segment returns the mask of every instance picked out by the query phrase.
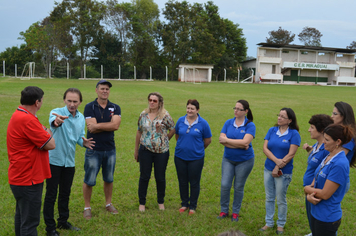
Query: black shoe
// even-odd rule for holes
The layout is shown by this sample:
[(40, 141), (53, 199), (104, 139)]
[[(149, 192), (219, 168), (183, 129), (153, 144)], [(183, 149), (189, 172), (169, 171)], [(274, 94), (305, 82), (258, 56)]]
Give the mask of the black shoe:
[(55, 231), (57, 230), (53, 230), (51, 231), (47, 231), (47, 236), (59, 236), (60, 235), (59, 232)]
[(76, 231), (80, 231), (80, 228), (78, 228), (72, 225), (68, 222), (67, 222), (63, 224), (58, 223), (57, 226), (58, 229), (71, 230)]

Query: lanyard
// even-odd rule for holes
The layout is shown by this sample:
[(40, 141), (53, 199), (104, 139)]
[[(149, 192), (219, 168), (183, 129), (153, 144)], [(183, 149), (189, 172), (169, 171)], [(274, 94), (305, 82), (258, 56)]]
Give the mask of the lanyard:
[(318, 177), (320, 173), (325, 166), (330, 164), (333, 159), (337, 156), (338, 156), (338, 155), (341, 151), (339, 152), (332, 157), (326, 164), (325, 162), (327, 158), (328, 158), (330, 154), (327, 155), (321, 163), (320, 166), (321, 166), (320, 169), (317, 174), (315, 178), (314, 184), (314, 188), (316, 188), (317, 182)]

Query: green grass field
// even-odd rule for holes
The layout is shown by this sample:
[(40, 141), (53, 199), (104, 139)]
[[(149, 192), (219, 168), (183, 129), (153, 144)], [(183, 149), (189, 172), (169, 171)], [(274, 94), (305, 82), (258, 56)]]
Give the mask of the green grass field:
[[(78, 146), (76, 156), (76, 172), (72, 189), (70, 204), (71, 211), (69, 221), (74, 225), (81, 228), (81, 232), (60, 231), (61, 235), (214, 235), (230, 229), (238, 229), (248, 235), (275, 235), (275, 229), (265, 233), (256, 231), (264, 225), (265, 207), (265, 195), (263, 183), (263, 172), (265, 157), (262, 150), (263, 140), (269, 128), (277, 122), (277, 114), (282, 107), (291, 107), (296, 113), (302, 139), (302, 143), (314, 144), (307, 131), (309, 126), (308, 121), (312, 115), (322, 113), (331, 114), (335, 102), (340, 101), (347, 102), (356, 109), (356, 87), (306, 86), (286, 85), (211, 83), (199, 84), (172, 82), (112, 81), (113, 85), (110, 96), (110, 101), (119, 104), (122, 110), (122, 120), (120, 128), (115, 134), (117, 150), (117, 160), (113, 196), (113, 203), (119, 211), (119, 215), (111, 215), (105, 211), (102, 177), (100, 172), (97, 183), (93, 189), (92, 206), (93, 219), (86, 221), (82, 215), (84, 204), (82, 193), (84, 153), (85, 149)], [(195, 98), (200, 102), (200, 115), (209, 122), (213, 135), (211, 144), (206, 150), (205, 164), (202, 175), (201, 190), (196, 215), (179, 214), (180, 202), (177, 177), (173, 160), (175, 144), (174, 138), (170, 142), (170, 159), (167, 170), (167, 186), (165, 202), (166, 211), (158, 211), (154, 177), (150, 182), (145, 213), (138, 212), (138, 198), (137, 194), (139, 174), (139, 166), (134, 160), (134, 145), (138, 116), (147, 105), (147, 94), (155, 91), (160, 92), (164, 98), (165, 106), (175, 121), (186, 113), (185, 104), (188, 99)], [(218, 143), (218, 137), (225, 121), (234, 116), (232, 109), (238, 99), (246, 99), (250, 104), (257, 130), (253, 145), (255, 152), (255, 166), (246, 183), (245, 194), (238, 223), (233, 223), (230, 219), (216, 220), (220, 210), (220, 193), (221, 161), (224, 147)], [(43, 106), (37, 114), (40, 122), (48, 127), (48, 117), (51, 109), (64, 106), (62, 98), (64, 91), (70, 87), (77, 87), (82, 91), (84, 100), (79, 109), (82, 113), (86, 104), (96, 98), (95, 87), (97, 81), (85, 80), (43, 79), (23, 80), (6, 77), (0, 77), (0, 121), (1, 125), (0, 132), (0, 195), (2, 199), (0, 206), (0, 224), (2, 229), (0, 235), (14, 235), (14, 225), (15, 201), (10, 189), (7, 176), (8, 161), (6, 146), (6, 130), (9, 119), (19, 104), (21, 89), (30, 85), (41, 87), (45, 92)], [(287, 223), (285, 227), (285, 235), (303, 235), (309, 233), (305, 207), (302, 180), (306, 167), (307, 153), (300, 147), (294, 159), (293, 177), (287, 194), (288, 206)], [(356, 188), (356, 169), (350, 169), (351, 188), (342, 202), (343, 214), (342, 223), (339, 229), (339, 235), (356, 235), (356, 224), (353, 217), (356, 212), (355, 198)], [(42, 216), (38, 229), (39, 235), (45, 235), (45, 225)]]

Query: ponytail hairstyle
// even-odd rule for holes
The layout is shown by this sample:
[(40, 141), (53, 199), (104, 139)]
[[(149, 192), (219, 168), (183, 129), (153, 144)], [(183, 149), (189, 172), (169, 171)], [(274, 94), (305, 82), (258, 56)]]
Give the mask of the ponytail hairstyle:
[(249, 103), (245, 100), (238, 100), (237, 103), (240, 103), (243, 107), (244, 110), (248, 110), (247, 115), (246, 114), (248, 121), (249, 122), (253, 122), (253, 117), (251, 109), (249, 107)]
[[(328, 135), (335, 141), (339, 140), (341, 141), (341, 145), (343, 145), (350, 142), (352, 140), (353, 136), (353, 129), (349, 126), (346, 125), (346, 126), (338, 124), (331, 124), (324, 129), (324, 133)], [(350, 165), (352, 167), (356, 167), (356, 163), (355, 162), (356, 158), (355, 153), (351, 160)]]
[(299, 127), (297, 123), (297, 119), (295, 114), (294, 111), (290, 108), (282, 108), (281, 111), (283, 110), (286, 111), (288, 118), (289, 119), (293, 121), (289, 124), (289, 126), (292, 130), (293, 129), (297, 130), (299, 133)]

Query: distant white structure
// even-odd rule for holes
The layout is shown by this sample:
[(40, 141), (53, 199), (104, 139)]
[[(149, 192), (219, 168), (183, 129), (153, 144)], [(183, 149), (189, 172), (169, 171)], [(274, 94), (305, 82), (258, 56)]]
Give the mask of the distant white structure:
[(202, 82), (211, 82), (213, 65), (209, 65), (191, 64), (180, 64), (178, 70), (178, 81), (185, 82), (201, 83)]
[(25, 65), (21, 75), (21, 79), (29, 79), (34, 78), (35, 70), (35, 62), (27, 62)]
[(355, 70), (355, 56), (356, 50), (339, 48), (320, 47), (296, 45), (284, 45), (276, 44), (260, 43), (257, 49), (256, 68), (256, 74), (255, 81), (268, 82), (274, 82), (281, 83), (289, 81), (294, 82), (308, 82), (330, 84), (337, 84), (356, 85)]

